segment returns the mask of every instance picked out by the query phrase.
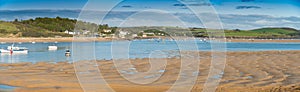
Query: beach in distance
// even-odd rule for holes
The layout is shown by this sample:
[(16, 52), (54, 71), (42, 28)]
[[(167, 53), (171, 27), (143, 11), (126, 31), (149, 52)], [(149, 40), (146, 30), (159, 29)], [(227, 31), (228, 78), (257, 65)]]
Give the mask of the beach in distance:
[[(300, 64), (298, 63), (300, 56), (300, 51), (260, 51), (258, 52), (227, 52), (227, 62), (223, 77), (216, 91), (219, 92), (300, 92), (300, 81), (299, 79), (300, 75), (299, 68)], [(36, 63), (26, 63), (4, 64), (0, 64), (0, 84), (1, 84), (13, 87), (15, 92), (83, 92), (82, 88), (79, 83), (75, 73), (73, 63), (67, 62), (50, 63), (44, 62), (40, 62)], [(108, 84), (112, 88), (117, 92), (163, 92), (168, 90), (177, 78), (181, 63), (180, 58), (165, 58), (168, 64), (162, 77), (158, 80), (151, 84), (143, 85), (138, 85), (127, 81), (119, 74), (113, 64), (112, 60), (100, 60), (96, 61), (101, 72)], [(197, 81), (191, 92), (201, 92), (208, 74), (211, 61), (211, 52), (198, 52), (201, 57), (199, 73)], [(143, 59), (131, 59), (131, 62), (134, 66), (136, 70), (144, 72), (148, 70), (150, 67), (147, 57)], [(87, 64), (94, 61), (80, 61), (80, 64)], [(147, 77), (139, 77), (143, 78), (147, 79)], [(102, 90), (94, 90), (100, 92)]]

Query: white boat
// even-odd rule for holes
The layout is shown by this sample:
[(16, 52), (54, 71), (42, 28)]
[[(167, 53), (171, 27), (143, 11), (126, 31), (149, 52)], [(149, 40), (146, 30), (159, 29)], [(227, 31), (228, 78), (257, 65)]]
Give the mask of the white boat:
[(11, 50), (0, 49), (0, 53), (5, 53), (18, 54), (27, 54), (28, 52), (28, 50), (15, 50), (11, 51)]
[(12, 46), (8, 46), (7, 49), (0, 49), (0, 53), (4, 53), (17, 54), (27, 54), (28, 52), (28, 48), (22, 47), (14, 47), (14, 43)]
[(56, 46), (48, 46), (48, 50), (57, 50), (59, 48)]

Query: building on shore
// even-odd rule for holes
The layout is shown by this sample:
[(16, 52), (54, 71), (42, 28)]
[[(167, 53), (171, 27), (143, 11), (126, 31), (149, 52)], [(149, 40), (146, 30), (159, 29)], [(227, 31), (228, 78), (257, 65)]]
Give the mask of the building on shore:
[(103, 32), (107, 33), (111, 33), (113, 31), (110, 29), (104, 29)]
[(155, 36), (155, 34), (153, 33), (143, 33), (142, 37)]
[(72, 35), (76, 34), (74, 33), (76, 32), (72, 32), (68, 30), (67, 29), (64, 33)]

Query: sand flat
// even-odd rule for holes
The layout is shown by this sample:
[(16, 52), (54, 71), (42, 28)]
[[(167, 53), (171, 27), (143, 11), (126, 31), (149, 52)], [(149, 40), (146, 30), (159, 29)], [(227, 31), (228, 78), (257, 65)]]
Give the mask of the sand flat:
[[(262, 51), (258, 52), (227, 52), (227, 62), (223, 78), (217, 90), (219, 92), (254, 92), (258, 91), (265, 92), (274, 92), (291, 91), (295, 92), (300, 91), (300, 65), (299, 61), (300, 57), (300, 51)], [(41, 62), (36, 64), (28, 63), (6, 64), (0, 64), (0, 67), (4, 67), (0, 71), (0, 84), (8, 85), (18, 87), (14, 90), (17, 92), (83, 92), (82, 88), (81, 88), (75, 73), (73, 65), (65, 62), (62, 62), (54, 64)], [(117, 92), (163, 92), (169, 89), (176, 79), (180, 69), (180, 58), (169, 58), (166, 59), (168, 63), (165, 72), (161, 78), (153, 83), (144, 85), (139, 85), (128, 81), (121, 76), (116, 69), (112, 61), (97, 61), (98, 67), (101, 71), (101, 73), (109, 84), (109, 86)], [(199, 92), (202, 90), (209, 71), (211, 57), (209, 52), (200, 52), (201, 58), (200, 71), (197, 82), (192, 91), (193, 92)], [(150, 68), (148, 59), (134, 59), (130, 61), (138, 71), (146, 71)], [(92, 88), (95, 84), (90, 84)], [(84, 61), (87, 63), (93, 61)]]

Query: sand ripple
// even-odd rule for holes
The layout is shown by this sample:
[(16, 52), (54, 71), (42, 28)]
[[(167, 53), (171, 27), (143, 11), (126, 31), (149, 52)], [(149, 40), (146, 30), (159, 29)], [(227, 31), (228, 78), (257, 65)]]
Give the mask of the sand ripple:
[[(264, 51), (260, 52), (227, 52), (227, 61), (224, 75), (217, 91), (224, 92), (255, 92), (257, 91), (268, 92), (300, 91), (300, 62), (299, 64), (300, 56), (300, 51)], [(0, 77), (0, 84), (10, 85), (19, 87), (15, 91), (22, 92), (82, 92), (74, 71), (73, 65), (65, 62), (55, 63), (45, 63), (41, 62), (36, 64), (27, 63), (9, 64), (1, 64)], [(165, 71), (159, 71), (164, 72), (163, 76), (158, 80), (151, 84), (145, 85), (139, 85), (129, 82), (120, 76), (115, 67), (112, 61), (97, 61), (102, 74), (111, 87), (118, 92), (162, 92), (168, 90), (177, 78), (180, 68), (180, 58), (169, 58), (167, 60), (168, 64)], [(202, 90), (209, 71), (211, 57), (209, 52), (200, 52), (201, 57), (201, 61), (197, 83), (194, 87), (193, 92), (198, 92)], [(150, 69), (148, 59), (136, 59), (131, 61), (135, 69), (140, 72), (144, 72)], [(145, 76), (143, 77), (136, 77), (137, 79), (154, 77), (156, 76)], [(84, 61), (82, 64), (92, 62), (90, 61)], [(134, 73), (123, 71), (125, 73), (134, 74)], [(94, 70), (89, 72), (95, 72)]]

